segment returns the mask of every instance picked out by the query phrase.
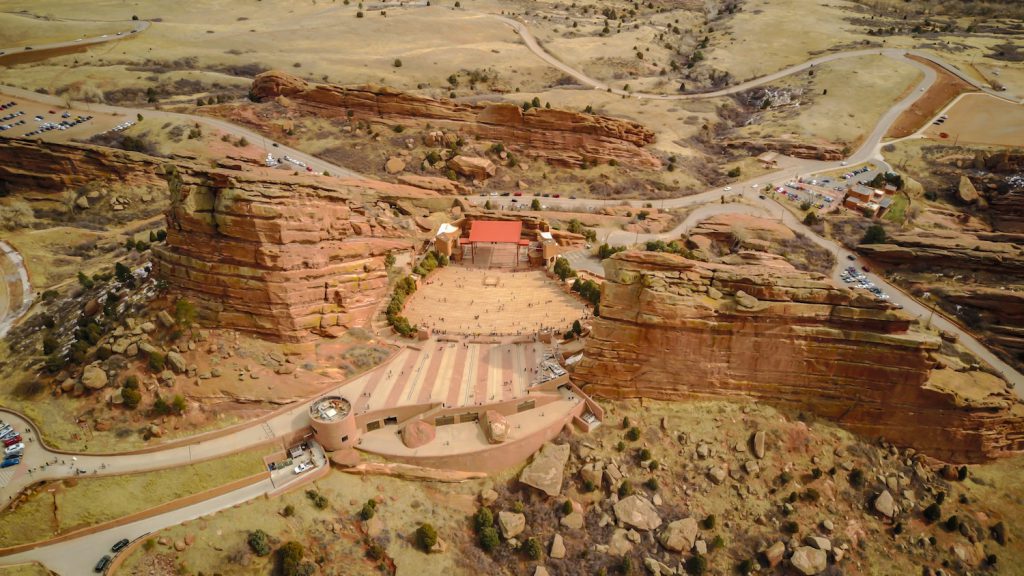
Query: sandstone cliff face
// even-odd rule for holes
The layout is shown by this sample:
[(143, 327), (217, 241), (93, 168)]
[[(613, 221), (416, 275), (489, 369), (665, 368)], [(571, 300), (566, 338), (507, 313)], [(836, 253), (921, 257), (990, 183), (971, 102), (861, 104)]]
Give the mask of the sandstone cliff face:
[(408, 126), (430, 125), (441, 128), (457, 130), (477, 138), (499, 142), (523, 155), (542, 158), (555, 165), (578, 166), (595, 161), (606, 163), (611, 160), (633, 166), (653, 168), (660, 167), (660, 161), (643, 147), (654, 141), (654, 133), (637, 123), (596, 115), (553, 109), (532, 109), (526, 112), (514, 103), (463, 104), (448, 100), (436, 100), (373, 85), (350, 87), (311, 83), (279, 71), (272, 71), (257, 76), (250, 91), (254, 98), (265, 100), (282, 96), (320, 115), (343, 117), (351, 112), (355, 118), (375, 120)]
[(912, 321), (900, 312), (832, 285), (824, 276), (787, 269), (703, 263), (666, 254), (626, 252), (605, 261), (606, 279), (602, 290), (601, 311), (574, 377), (587, 391), (610, 397), (650, 397), (662, 399), (738, 396), (816, 413), (864, 435), (879, 436), (953, 460), (976, 461), (1024, 449), (1024, 408), (995, 377), (972, 371), (970, 391), (956, 389), (957, 378), (933, 379), (934, 354), (940, 344), (935, 337), (909, 330)]
[(885, 244), (861, 244), (856, 249), (872, 260), (906, 267), (910, 269), (929, 271), (956, 269), (965, 270), (987, 270), (1004, 274), (1024, 274), (1024, 235), (977, 232), (973, 233), (949, 231), (917, 231), (910, 233), (893, 234)]
[(202, 318), (219, 326), (253, 332), (272, 339), (298, 341), (314, 337), (314, 333), (331, 332), (337, 327), (367, 324), (378, 303), (387, 295), (387, 276), (384, 260), (388, 250), (411, 248), (412, 223), (396, 211), (397, 202), (435, 194), (406, 186), (369, 181), (315, 180), (302, 176), (264, 177), (194, 165), (166, 167), (172, 205), (167, 214), (167, 243), (153, 248), (156, 274), (196, 302)]
[(31, 140), (0, 138), (0, 193), (25, 193), (43, 196), (50, 194), (57, 194), (97, 182), (114, 182), (126, 185), (149, 186), (163, 190), (165, 186), (160, 169), (163, 160), (145, 154), (85, 144), (65, 143), (42, 143)]

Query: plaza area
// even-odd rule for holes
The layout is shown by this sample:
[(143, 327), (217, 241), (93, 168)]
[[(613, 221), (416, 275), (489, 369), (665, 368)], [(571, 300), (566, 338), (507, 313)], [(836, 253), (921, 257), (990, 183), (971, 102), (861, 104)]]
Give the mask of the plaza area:
[(571, 328), (573, 321), (584, 318), (587, 312), (584, 304), (564, 291), (542, 271), (485, 270), (452, 265), (433, 272), (407, 301), (404, 313), (412, 324), (428, 330), (435, 335), (504, 336), (527, 336), (549, 328), (560, 334)]

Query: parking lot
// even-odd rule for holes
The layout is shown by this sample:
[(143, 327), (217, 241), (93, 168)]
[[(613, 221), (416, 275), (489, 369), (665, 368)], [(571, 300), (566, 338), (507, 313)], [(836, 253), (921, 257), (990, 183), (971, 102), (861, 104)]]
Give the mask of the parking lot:
[[(848, 266), (841, 274), (841, 278), (850, 288), (864, 290), (872, 294), (877, 301), (890, 301), (890, 296), (868, 279), (865, 274), (858, 270), (853, 266)], [(900, 304), (896, 304), (896, 308), (902, 308)]]
[(20, 98), (8, 98), (0, 98), (0, 137), (13, 137), (38, 138), (47, 141), (65, 142), (74, 139), (85, 140), (99, 133), (117, 129), (125, 129), (135, 122), (135, 118), (77, 108), (66, 109)]

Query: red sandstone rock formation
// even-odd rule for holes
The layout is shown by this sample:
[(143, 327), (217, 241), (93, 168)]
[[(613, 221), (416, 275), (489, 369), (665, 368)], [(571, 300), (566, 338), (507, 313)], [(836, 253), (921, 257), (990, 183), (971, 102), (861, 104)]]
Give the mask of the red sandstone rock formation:
[(304, 176), (261, 177), (239, 172), (187, 165), (167, 168), (172, 203), (167, 215), (167, 244), (153, 247), (156, 273), (195, 301), (203, 317), (219, 326), (254, 332), (269, 338), (293, 341), (311, 338), (317, 332), (328, 332), (334, 327), (366, 324), (387, 290), (386, 254), (393, 249), (409, 249), (411, 224), (394, 208), (398, 203), (437, 194), (407, 186), (362, 180), (314, 179)]
[(280, 71), (270, 71), (255, 77), (250, 94), (260, 101), (282, 96), (319, 115), (345, 117), (350, 111), (355, 118), (374, 120), (407, 126), (423, 126), (427, 124), (445, 129), (454, 129), (484, 140), (500, 142), (517, 153), (545, 159), (552, 164), (578, 166), (597, 161), (605, 163), (612, 160), (628, 165), (652, 168), (660, 167), (660, 161), (643, 147), (654, 141), (654, 133), (637, 123), (603, 116), (553, 109), (534, 108), (525, 112), (514, 103), (461, 104), (450, 100), (436, 100), (373, 85), (346, 87), (324, 84), (314, 84)]
[(574, 377), (587, 391), (610, 397), (652, 397), (661, 399), (743, 397), (818, 414), (860, 433), (919, 448), (934, 456), (961, 461), (978, 461), (1024, 449), (1024, 404), (1005, 389), (1005, 383), (986, 372), (937, 370), (938, 337), (911, 329), (911, 320), (900, 312), (832, 284), (824, 276), (790, 269), (703, 263), (667, 254), (628, 251), (605, 261), (606, 280), (602, 290), (601, 311)]
[(42, 142), (23, 139), (0, 139), (0, 193), (27, 193), (33, 195), (59, 194), (67, 190), (73, 190), (92, 183), (114, 183), (131, 186), (147, 186), (164, 191), (167, 187), (161, 176), (161, 165), (166, 161), (145, 154), (86, 144)]

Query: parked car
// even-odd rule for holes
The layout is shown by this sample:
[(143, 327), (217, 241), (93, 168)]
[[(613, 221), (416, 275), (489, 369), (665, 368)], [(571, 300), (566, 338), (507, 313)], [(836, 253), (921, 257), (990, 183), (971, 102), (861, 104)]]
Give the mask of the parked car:
[(130, 542), (127, 538), (120, 540), (113, 545), (111, 549), (112, 552), (116, 553), (128, 546)]
[(103, 573), (111, 562), (111, 556), (105, 555), (99, 560), (95, 566), (94, 571), (97, 573)]
[(20, 434), (3, 440), (3, 445), (6, 447), (19, 443), (23, 440), (22, 436)]
[(303, 462), (294, 468), (294, 474), (298, 475), (314, 467), (311, 462)]
[(853, 255), (849, 254), (845, 257), (850, 261), (853, 261), (857, 258)]
[(5, 448), (5, 456), (21, 455), (24, 450), (24, 443), (19, 442)]
[(18, 465), (22, 461), (20, 456), (15, 457), (8, 458), (0, 462), (0, 468), (5, 468)]

